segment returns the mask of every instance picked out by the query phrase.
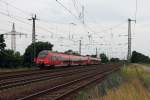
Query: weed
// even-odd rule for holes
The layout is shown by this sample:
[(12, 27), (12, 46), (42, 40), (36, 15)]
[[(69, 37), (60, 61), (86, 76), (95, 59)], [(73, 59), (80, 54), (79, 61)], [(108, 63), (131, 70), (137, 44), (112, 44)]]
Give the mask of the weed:
[(80, 93), (79, 98), (78, 96), (76, 100), (150, 100), (150, 72), (145, 71), (140, 65), (136, 65), (130, 64), (130, 65), (123, 67), (120, 72), (115, 73), (112, 75), (108, 77), (107, 77), (106, 81), (102, 82), (103, 83), (96, 85), (98, 86), (92, 87), (92, 88)]

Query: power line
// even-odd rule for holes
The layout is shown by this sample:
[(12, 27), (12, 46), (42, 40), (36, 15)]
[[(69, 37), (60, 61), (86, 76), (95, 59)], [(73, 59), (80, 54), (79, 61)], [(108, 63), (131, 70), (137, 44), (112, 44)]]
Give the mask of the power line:
[(72, 0), (72, 1), (74, 5), (74, 7), (76, 11), (78, 14), (79, 15), (80, 14), (79, 10), (78, 3), (76, 0)]
[[(31, 12), (27, 12), (23, 10), (12, 5), (4, 1), (0, 0), (0, 2), (7, 4), (12, 7), (16, 9), (17, 10), (18, 10), (24, 14), (29, 15), (31, 14)], [(41, 29), (51, 33), (53, 33), (53, 32), (46, 29), (42, 27), (38, 26), (36, 27), (40, 28), (41, 28)], [(10, 15), (6, 14), (4, 14), (8, 16)], [(23, 19), (25, 19), (25, 18), (21, 18)], [(20, 18), (22, 17), (18, 17)], [(44, 22), (46, 22), (45, 20)], [(28, 18), (26, 18), (26, 19), (27, 19)], [(18, 20), (18, 19), (17, 18), (17, 20)], [(41, 19), (41, 21), (42, 21), (42, 20)], [(24, 22), (23, 21), (23, 23), (24, 23)], [(28, 24), (28, 23), (27, 22), (27, 24)]]
[(134, 24), (133, 33), (135, 33), (136, 24), (137, 22), (137, 18), (138, 6), (138, 0), (136, 0), (135, 3), (135, 11), (134, 15), (136, 22)]
[[(22, 23), (29, 25), (31, 25), (31, 24), (19, 19), (14, 17), (2, 12), (0, 12), (0, 14), (8, 17), (16, 20)], [(37, 26), (38, 28), (42, 30), (50, 33), (54, 33), (55, 32), (50, 31), (47, 29), (43, 27), (39, 26)], [(21, 17), (20, 16), (20, 18), (21, 18)]]
[[(5, 3), (3, 4), (7, 4), (12, 7), (16, 9), (17, 10), (18, 10), (24, 14), (29, 15), (31, 14), (31, 12), (27, 12), (23, 10), (12, 5), (2, 0), (0, 0), (0, 2)], [(52, 33), (55, 33), (53, 32), (48, 30), (42, 27), (38, 26), (37, 27), (45, 31)], [(9, 15), (8, 14), (4, 14), (2, 15), (7, 15), (9, 18)], [(11, 16), (10, 16), (11, 18), (13, 17)], [(22, 22), (24, 23), (23, 20)], [(25, 23), (28, 24), (29, 24), (29, 23)], [(19, 18), (21, 18), (20, 16)], [(24, 17), (23, 19), (25, 19)], [(18, 20), (17, 18), (16, 20)], [(21, 21), (20, 19), (19, 21)], [(43, 21), (42, 19), (41, 21)], [(45, 20), (44, 22), (46, 22)], [(26, 17), (26, 19), (27, 19), (27, 18)], [(30, 25), (31, 25), (32, 24), (30, 24)]]
[[(82, 21), (81, 23), (91, 31), (98, 36), (100, 36), (96, 33), (102, 33), (100, 32), (95, 32), (92, 28), (91, 30), (91, 26), (90, 28), (86, 23), (85, 25), (84, 18), (84, 13), (83, 15), (84, 11), (84, 7), (82, 5), (82, 15), (81, 15), (83, 20)], [(75, 16), (77, 15), (75, 15), (66, 7), (60, 2), (57, 0), (56, 1), (64, 8), (72, 15), (78, 20), (80, 19)], [(111, 29), (112, 29), (112, 28), (111, 27)], [(105, 31), (106, 31), (106, 30), (105, 29)]]
[(138, 0), (136, 0), (135, 9), (135, 21), (137, 18), (138, 6)]
[(28, 12), (16, 7), (9, 3), (5, 1), (1, 0), (0, 1), (1, 2), (7, 5), (8, 5), (17, 10), (24, 14), (29, 15), (33, 13), (29, 12)]
[(80, 19), (74, 14), (73, 14), (71, 10), (70, 10), (66, 7), (60, 2), (58, 1), (60, 0), (56, 0), (56, 2), (57, 2), (65, 9), (73, 16), (75, 16), (73, 17), (77, 19), (78, 20)]
[[(3, 12), (0, 12), (0, 14), (14, 19), (18, 21), (29, 25), (32, 25), (28, 23), (19, 19), (18, 19), (19, 18), (24, 19), (26, 20), (26, 18), (21, 18), (23, 17), (14, 16), (14, 17), (10, 15)], [(8, 3), (10, 5), (14, 8), (20, 11), (25, 14), (30, 15), (28, 13), (12, 5)], [(45, 31), (52, 33), (55, 33), (51, 31), (50, 31), (43, 27), (39, 26), (36, 26), (39, 28)], [(6, 4), (7, 4), (7, 2), (0, 0), (2, 2)], [(17, 17), (18, 17), (18, 18), (15, 18)]]
[(0, 12), (1, 15), (8, 16), (6, 17), (12, 18), (16, 20), (25, 24), (32, 25), (28, 23), (19, 19), (9, 15), (3, 12)]

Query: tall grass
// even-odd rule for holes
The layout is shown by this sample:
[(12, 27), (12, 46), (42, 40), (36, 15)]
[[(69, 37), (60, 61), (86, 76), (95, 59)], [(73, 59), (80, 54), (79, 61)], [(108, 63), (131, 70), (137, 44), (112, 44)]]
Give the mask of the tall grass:
[(120, 77), (120, 73), (115, 73), (111, 75), (111, 77), (108, 76), (105, 81), (100, 84), (98, 84), (98, 85), (94, 87), (90, 87), (84, 91), (82, 93), (82, 90), (79, 94), (79, 96), (77, 96), (76, 100), (94, 100), (94, 98), (98, 98), (103, 96), (108, 94), (106, 93), (111, 89), (115, 90), (116, 89), (122, 84), (123, 80), (121, 76)]
[(123, 67), (120, 72), (119, 72), (108, 77), (106, 81), (101, 84), (100, 84), (96, 86), (81, 92), (80, 93), (76, 100), (150, 100), (150, 73), (145, 71), (142, 68), (142, 67), (135, 65), (130, 65)]
[(124, 84), (121, 86), (115, 91), (110, 90), (107, 95), (104, 96), (99, 98), (99, 99), (96, 100), (150, 100), (150, 94), (148, 90), (142, 85), (141, 81), (134, 79), (136, 80), (133, 80)]
[(137, 79), (141, 81), (142, 84), (145, 84), (143, 85), (149, 88), (150, 88), (150, 72), (143, 71), (145, 70), (141, 67), (137, 65), (129, 65), (128, 67), (124, 67), (121, 71), (121, 73), (124, 79), (129, 80), (127, 81)]

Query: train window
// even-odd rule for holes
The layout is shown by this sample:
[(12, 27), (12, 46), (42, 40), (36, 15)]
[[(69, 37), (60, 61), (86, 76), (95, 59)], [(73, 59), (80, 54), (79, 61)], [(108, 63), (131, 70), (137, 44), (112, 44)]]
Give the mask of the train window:
[(52, 56), (51, 59), (53, 61), (57, 60), (56, 59), (56, 56)]
[(54, 61), (54, 56), (51, 56), (51, 60)]
[(50, 55), (49, 57), (48, 57), (50, 61), (52, 58)]
[(52, 60), (54, 61), (59, 60), (61, 60), (61, 57), (57, 56), (52, 56)]
[(59, 58), (58, 56), (58, 60), (62, 61), (63, 59), (64, 58), (60, 56)]
[(43, 58), (47, 57), (48, 53), (48, 51), (43, 51), (39, 53), (38, 58)]
[(64, 58), (63, 57), (63, 62), (68, 62), (69, 60), (70, 59)]
[(60, 56), (59, 59), (61, 61), (65, 60), (64, 59), (64, 58)]
[(60, 57), (59, 56), (55, 56), (56, 58), (56, 60), (60, 60)]

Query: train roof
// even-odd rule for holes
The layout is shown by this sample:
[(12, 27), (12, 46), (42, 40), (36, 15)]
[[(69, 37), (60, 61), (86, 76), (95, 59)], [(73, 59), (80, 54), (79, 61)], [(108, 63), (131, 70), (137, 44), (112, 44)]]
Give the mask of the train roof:
[[(76, 55), (70, 54), (66, 54), (62, 52), (58, 52), (49, 50), (43, 50), (40, 52), (47, 51), (49, 53), (60, 54), (65, 55), (69, 55), (78, 56), (82, 57), (80, 56), (82, 55)], [(88, 56), (81, 56), (83, 57), (87, 57)]]
[(50, 53), (57, 54), (65, 56), (68, 56), (69, 55), (76, 58), (81, 57), (79, 58), (84, 57), (81, 59), (89, 58), (93, 60), (102, 60), (99, 58), (95, 58), (88, 56), (84, 56), (80, 55), (82, 56), (78, 55), (80, 56), (71, 54), (67, 54), (60, 52), (59, 52), (48, 50), (43, 50), (40, 52), (45, 52), (43, 51)]

